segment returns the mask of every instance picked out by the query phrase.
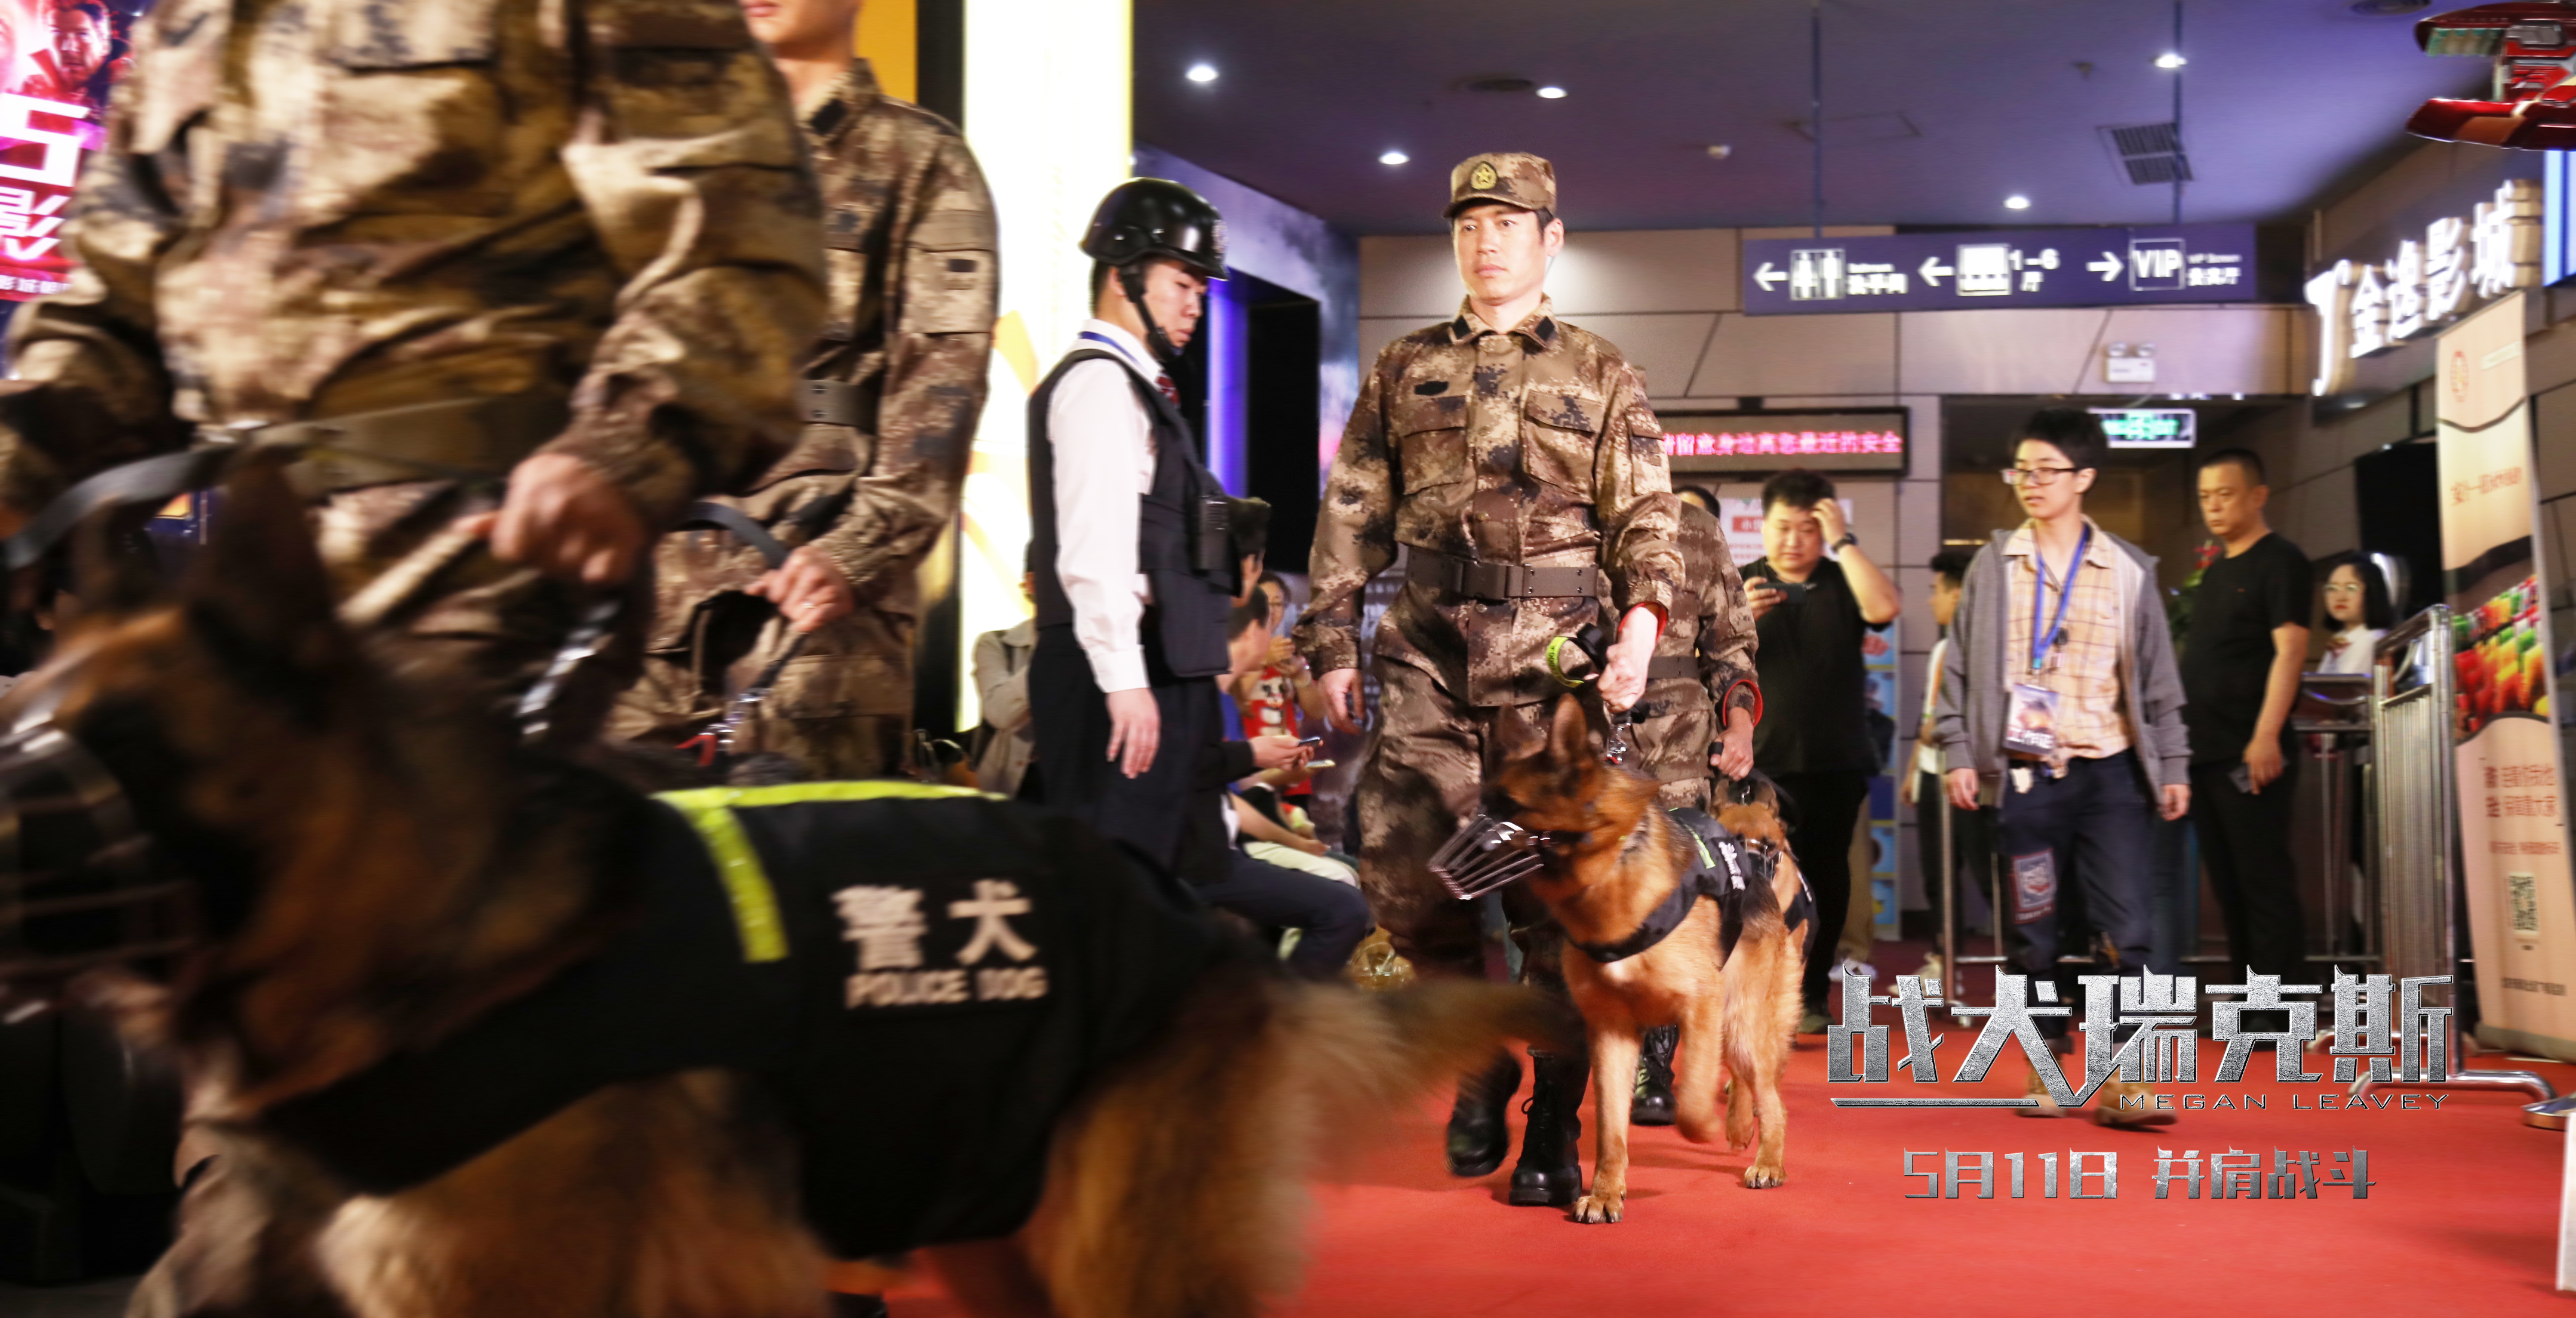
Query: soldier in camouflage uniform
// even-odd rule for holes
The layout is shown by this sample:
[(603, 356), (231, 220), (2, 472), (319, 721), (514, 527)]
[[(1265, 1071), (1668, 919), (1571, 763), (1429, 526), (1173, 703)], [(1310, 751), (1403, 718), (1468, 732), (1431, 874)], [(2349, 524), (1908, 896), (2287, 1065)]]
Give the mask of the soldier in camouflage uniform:
[[(1548, 641), (1595, 621), (1620, 624), (1601, 683), (1604, 699), (1622, 709), (1639, 699), (1658, 629), (1684, 584), (1664, 452), (1642, 378), (1611, 343), (1556, 318), (1542, 291), (1546, 262), (1562, 245), (1552, 166), (1533, 155), (1499, 153), (1472, 157), (1454, 170), (1449, 216), (1467, 301), (1455, 318), (1405, 335), (1384, 349), (1365, 381), (1328, 479), (1312, 560), (1314, 600), (1298, 626), (1299, 646), (1323, 682), (1330, 718), (1349, 729), (1356, 709), (1359, 594), (1405, 547), (1407, 584), (1374, 635), (1381, 713), (1354, 791), (1363, 888), (1399, 951), (1428, 973), (1481, 974), (1484, 954), (1475, 907), (1450, 899), (1424, 862), (1476, 808), (1486, 770), (1543, 741), (1549, 700), (1558, 690), (1544, 663)], [(1510, 1190), (1513, 1203), (1570, 1203), (1579, 1189), (1573, 1112), (1587, 1075), (1584, 1057), (1533, 1054), (1538, 1073), (1526, 1144)], [(1449, 1133), (1452, 1172), (1481, 1176), (1499, 1165), (1508, 1143), (1502, 1109), (1518, 1085), (1518, 1065), (1506, 1056), (1463, 1087)], [(1552, 929), (1535, 897), (1507, 888), (1504, 902), (1524, 949), (1524, 975), (1562, 991)]]
[(807, 424), (800, 442), (731, 503), (791, 550), (788, 565), (774, 573), (754, 548), (724, 530), (685, 530), (665, 537), (655, 551), (658, 606), (642, 679), (620, 702), (611, 733), (674, 743), (707, 726), (802, 634), (806, 636), (735, 748), (783, 753), (819, 777), (870, 777), (896, 769), (913, 710), (912, 651), (919, 608), (915, 571), (953, 517), (985, 386), (997, 288), (993, 208), (975, 160), (954, 125), (880, 91), (867, 60), (849, 57), (855, 0), (785, 0), (753, 15), (753, 26), (793, 85), (822, 180), (830, 296), (826, 325), (804, 366)]
[[(1641, 769), (1659, 780), (1658, 808), (1708, 807), (1712, 767), (1723, 777), (1740, 778), (1752, 771), (1752, 732), (1762, 709), (1755, 658), (1758, 640), (1749, 601), (1717, 517), (1694, 503), (1677, 499), (1677, 541), (1685, 567), (1685, 583), (1650, 667), (1644, 711), (1631, 732)], [(1678, 1041), (1677, 1026), (1646, 1029), (1630, 1120), (1639, 1125), (1672, 1124), (1671, 1063)]]
[[(1639, 752), (1639, 768), (1658, 779), (1660, 808), (1707, 807), (1712, 767), (1736, 778), (1751, 769), (1751, 732), (1761, 713), (1755, 658), (1757, 637), (1749, 602), (1717, 517), (1690, 503), (1678, 500), (1676, 541), (1684, 566), (1684, 583), (1655, 652), (1642, 709), (1648, 713), (1636, 722), (1630, 737)], [(1721, 741), (1719, 709), (1725, 710), (1725, 737)], [(1736, 752), (1730, 762), (1723, 749)]]
[[(474, 718), (503, 718), (592, 599), (631, 580), (645, 541), (701, 494), (766, 467), (793, 432), (792, 373), (822, 316), (818, 203), (781, 84), (730, 0), (165, 0), (139, 22), (136, 61), (78, 193), (69, 289), (23, 308), (10, 339), (15, 378), (0, 395), (0, 504), (22, 518), (72, 481), (114, 464), (202, 441), (291, 447), (306, 454), (288, 473), (311, 498), (322, 556), (346, 597), (365, 592), (369, 646), (417, 695)], [(594, 732), (618, 684), (610, 672), (553, 720), (555, 734), (574, 740)]]

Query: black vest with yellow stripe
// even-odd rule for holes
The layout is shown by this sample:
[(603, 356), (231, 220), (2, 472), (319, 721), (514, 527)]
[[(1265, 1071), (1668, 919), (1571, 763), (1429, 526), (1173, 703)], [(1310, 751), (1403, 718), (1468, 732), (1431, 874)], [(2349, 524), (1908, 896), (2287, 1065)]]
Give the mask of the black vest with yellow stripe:
[(1217, 946), (1193, 894), (1072, 821), (965, 791), (882, 781), (683, 791), (658, 796), (633, 850), (646, 873), (640, 921), (602, 953), (428, 1049), (399, 1055), (332, 1088), (272, 1110), (267, 1123), (366, 1194), (389, 1194), (441, 1176), (608, 1083), (705, 1066), (744, 1070), (763, 1080), (799, 1139), (804, 1215), (827, 1246), (845, 1259), (1011, 1233), (1035, 1210), (1051, 1127), (1089, 1080), (1158, 1030)]

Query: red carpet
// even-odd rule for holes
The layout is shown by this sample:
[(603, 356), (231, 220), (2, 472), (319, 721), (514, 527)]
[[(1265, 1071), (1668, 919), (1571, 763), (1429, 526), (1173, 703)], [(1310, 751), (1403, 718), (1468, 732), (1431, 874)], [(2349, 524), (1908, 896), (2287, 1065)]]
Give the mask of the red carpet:
[[(2514, 1094), (2458, 1092), (2435, 1110), (2290, 1111), (2341, 1085), (2280, 1085), (2257, 1053), (2261, 1081), (2215, 1085), (2217, 1049), (2204, 1044), (2200, 1094), (2268, 1095), (2268, 1110), (2179, 1113), (2177, 1124), (2150, 1131), (2108, 1131), (2081, 1120), (2029, 1120), (2004, 1111), (1835, 1110), (1828, 1094), (1904, 1094), (1917, 1086), (1827, 1086), (1822, 1039), (1803, 1039), (1792, 1063), (1787, 1186), (1761, 1192), (1739, 1186), (1745, 1154), (1687, 1144), (1669, 1129), (1635, 1131), (1626, 1221), (1612, 1226), (1577, 1226), (1557, 1210), (1507, 1207), (1499, 1197), (1505, 1174), (1465, 1183), (1444, 1175), (1439, 1144), (1445, 1104), (1428, 1105), (1333, 1183), (1318, 1187), (1307, 1288), (1284, 1312), (1302, 1318), (1496, 1314), (1686, 1318), (1691, 1315), (2152, 1313), (2298, 1315), (2334, 1310), (2361, 1315), (2576, 1315), (2576, 1297), (2552, 1291), (2562, 1136), (2521, 1126)], [(2355, 1145), (2370, 1152), (2370, 1198), (2322, 1188), (2314, 1200), (2155, 1199), (2156, 1149), (2317, 1150), (2320, 1164)], [(1999, 1154), (1996, 1199), (1908, 1200), (1924, 1183), (1899, 1176), (1902, 1149), (1992, 1151)], [(2118, 1150), (2116, 1201), (2042, 1200), (2036, 1153)], [(1928, 1092), (2018, 1094), (2027, 1071), (2014, 1048), (1979, 1088), (1942, 1083)], [(928, 1287), (896, 1292), (894, 1318), (947, 1318), (955, 1307)], [(2028, 1199), (2009, 1200), (1999, 1155), (2026, 1152)], [(1973, 1039), (1959, 1034), (1940, 1048), (1946, 1078)], [(2576, 1085), (2576, 1067), (2540, 1065), (2562, 1091)], [(2488, 1053), (2472, 1064), (2521, 1067)], [(1588, 1110), (1583, 1158), (1593, 1160)]]

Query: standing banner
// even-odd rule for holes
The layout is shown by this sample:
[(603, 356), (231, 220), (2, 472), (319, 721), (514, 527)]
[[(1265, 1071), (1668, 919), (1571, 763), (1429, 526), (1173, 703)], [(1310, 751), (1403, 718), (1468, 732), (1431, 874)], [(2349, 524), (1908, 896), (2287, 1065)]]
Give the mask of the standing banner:
[[(131, 27), (143, 0), (0, 0), (0, 303), (11, 304), (62, 289), (72, 260), (62, 244), (76, 180), (87, 155), (103, 146), (105, 111), (113, 86), (130, 64)], [(0, 324), (14, 307), (0, 305)]]
[(2462, 322), (2439, 339), (2438, 459), (2446, 599), (2454, 612), (2457, 688), (2454, 728), (2459, 836), (2478, 992), (2478, 1039), (2495, 1046), (2576, 1061), (2576, 882), (2566, 852), (2559, 744), (2553, 728), (2546, 583), (2535, 539), (2538, 503), (2525, 364), (2523, 297), (2517, 293)]

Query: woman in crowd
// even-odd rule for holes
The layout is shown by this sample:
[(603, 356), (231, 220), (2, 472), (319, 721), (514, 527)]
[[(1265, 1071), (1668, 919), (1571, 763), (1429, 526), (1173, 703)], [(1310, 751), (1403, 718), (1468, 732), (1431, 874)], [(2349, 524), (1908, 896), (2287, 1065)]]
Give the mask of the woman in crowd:
[(2364, 673), (2369, 671), (2372, 653), (2379, 638), (2393, 623), (2393, 609), (2387, 585), (2378, 567), (2357, 555), (2348, 554), (2329, 560), (2330, 567), (2323, 586), (2324, 607), (2332, 625), (2318, 671), (2329, 673)]

